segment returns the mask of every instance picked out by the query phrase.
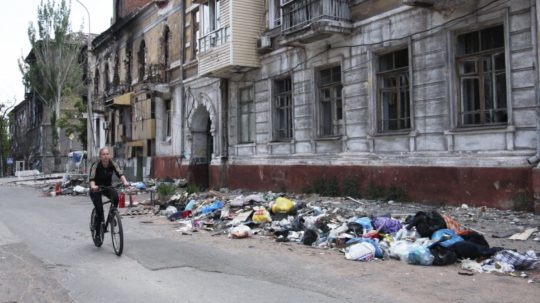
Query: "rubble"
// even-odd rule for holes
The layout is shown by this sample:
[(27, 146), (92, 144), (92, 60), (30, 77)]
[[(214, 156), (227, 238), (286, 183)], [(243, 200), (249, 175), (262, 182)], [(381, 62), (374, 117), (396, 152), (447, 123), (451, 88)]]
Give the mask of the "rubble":
[[(160, 205), (159, 215), (165, 216), (176, 224), (178, 233), (192, 236), (194, 232), (205, 231), (210, 232), (212, 236), (227, 235), (232, 239), (241, 239), (258, 236), (278, 242), (291, 242), (323, 249), (340, 250), (348, 260), (365, 261), (394, 258), (410, 264), (421, 265), (448, 265), (461, 260), (461, 275), (477, 272), (513, 273), (516, 269), (510, 260), (499, 257), (514, 253), (531, 266), (519, 269), (530, 270), (536, 267), (538, 260), (534, 250), (538, 250), (538, 241), (527, 238), (540, 236), (536, 227), (540, 225), (540, 218), (530, 213), (501, 210), (464, 204), (459, 206), (434, 206), (394, 201), (390, 203), (347, 197), (322, 197), (314, 194), (287, 195), (273, 192), (257, 193), (223, 189), (188, 195), (180, 187), (167, 203)], [(533, 250), (525, 249), (523, 245), (518, 245), (523, 252), (509, 250), (506, 246), (519, 242), (535, 246)], [(507, 239), (518, 232), (524, 240), (516, 242)], [(488, 245), (488, 238), (498, 243), (505, 242), (504, 247)], [(178, 211), (174, 214), (170, 214), (173, 205)]]
[[(227, 235), (232, 239), (242, 239), (256, 236), (280, 242), (291, 242), (323, 249), (339, 250), (345, 259), (365, 262), (377, 259), (385, 260), (395, 259), (414, 265), (439, 266), (461, 262), (458, 274), (469, 275), (478, 272), (516, 275), (515, 270), (531, 270), (537, 267), (538, 257), (535, 252), (540, 249), (540, 217), (531, 213), (472, 206), (464, 203), (458, 206), (437, 206), (395, 201), (382, 201), (361, 199), (353, 197), (324, 197), (313, 194), (297, 194), (246, 192), (239, 190), (230, 191), (225, 188), (215, 191), (188, 193), (189, 186), (185, 180), (169, 180), (165, 183), (152, 181), (133, 183), (140, 192), (151, 193), (151, 198), (131, 205), (120, 213), (124, 216), (162, 216), (173, 222), (177, 231), (184, 236), (205, 230), (213, 236)], [(87, 194), (87, 188), (78, 184), (58, 190), (58, 184), (45, 190), (57, 194)], [(167, 192), (158, 189), (161, 184), (167, 184)], [(491, 247), (488, 241), (497, 244)], [(159, 196), (160, 192), (168, 195)], [(157, 198), (152, 193), (159, 193)]]

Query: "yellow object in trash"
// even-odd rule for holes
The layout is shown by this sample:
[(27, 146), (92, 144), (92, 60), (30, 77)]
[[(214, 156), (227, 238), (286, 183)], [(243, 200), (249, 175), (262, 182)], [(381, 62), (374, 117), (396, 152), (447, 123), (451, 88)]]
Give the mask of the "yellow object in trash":
[(254, 207), (255, 212), (253, 215), (252, 219), (254, 223), (259, 223), (272, 222), (272, 219), (268, 211), (263, 207)]
[(278, 197), (275, 201), (271, 208), (273, 213), (289, 213), (292, 209), (294, 206), (294, 202), (286, 198), (282, 197)]

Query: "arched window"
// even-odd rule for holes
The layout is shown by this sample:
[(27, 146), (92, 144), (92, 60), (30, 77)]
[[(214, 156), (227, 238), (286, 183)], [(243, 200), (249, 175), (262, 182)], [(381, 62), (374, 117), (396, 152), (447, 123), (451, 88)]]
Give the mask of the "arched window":
[(145, 42), (143, 39), (140, 44), (138, 55), (138, 66), (139, 76), (138, 74), (139, 81), (143, 81), (145, 77), (146, 69), (146, 49)]

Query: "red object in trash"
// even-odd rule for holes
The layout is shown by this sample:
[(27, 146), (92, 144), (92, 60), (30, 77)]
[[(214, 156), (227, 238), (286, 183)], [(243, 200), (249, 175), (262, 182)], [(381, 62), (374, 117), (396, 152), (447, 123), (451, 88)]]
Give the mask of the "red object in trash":
[(125, 208), (125, 194), (122, 192), (121, 191), (119, 198), (119, 208)]
[(55, 188), (55, 193), (57, 196), (61, 194), (61, 183), (59, 182), (57, 182)]

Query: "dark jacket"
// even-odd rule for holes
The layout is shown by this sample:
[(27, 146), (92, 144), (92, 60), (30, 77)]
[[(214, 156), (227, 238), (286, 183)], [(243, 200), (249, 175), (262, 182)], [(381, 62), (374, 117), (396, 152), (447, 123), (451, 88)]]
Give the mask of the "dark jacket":
[(112, 176), (114, 172), (119, 179), (123, 174), (122, 169), (113, 160), (109, 160), (109, 164), (106, 167), (102, 165), (101, 161), (97, 160), (99, 161), (93, 163), (90, 170), (89, 175), (89, 181), (94, 181), (97, 186), (111, 186), (112, 182)]

